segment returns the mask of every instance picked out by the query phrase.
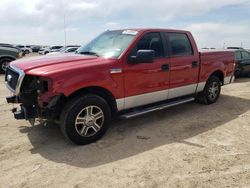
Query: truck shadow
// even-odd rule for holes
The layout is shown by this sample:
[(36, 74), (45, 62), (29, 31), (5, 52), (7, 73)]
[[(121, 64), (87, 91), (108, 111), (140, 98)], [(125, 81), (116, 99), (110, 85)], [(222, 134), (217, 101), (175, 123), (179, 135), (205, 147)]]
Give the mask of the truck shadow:
[[(49, 160), (59, 163), (64, 163), (75, 166), (85, 168), (94, 167), (130, 157), (153, 149), (164, 145), (178, 142), (200, 148), (206, 147), (197, 143), (191, 143), (185, 140), (220, 126), (236, 118), (249, 110), (250, 100), (224, 95), (222, 95), (219, 101), (212, 105), (207, 106), (198, 104), (193, 102), (171, 108), (128, 120), (115, 120), (106, 134), (102, 139), (95, 143), (84, 146), (77, 146), (67, 141), (60, 132), (59, 126), (52, 124), (46, 126), (40, 125), (32, 127), (21, 127), (20, 131), (27, 135), (33, 147), (30, 151), (33, 154), (39, 154)], [(237, 124), (232, 126), (238, 126)]]

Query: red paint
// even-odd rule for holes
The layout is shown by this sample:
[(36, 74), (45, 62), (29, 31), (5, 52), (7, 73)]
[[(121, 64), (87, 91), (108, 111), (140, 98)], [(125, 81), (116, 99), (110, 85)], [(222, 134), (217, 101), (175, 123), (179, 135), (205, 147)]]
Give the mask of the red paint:
[[(40, 101), (49, 101), (52, 97), (61, 93), (67, 96), (82, 88), (93, 86), (101, 87), (111, 92), (116, 99), (173, 88), (194, 84), (201, 82), (205, 82), (214, 71), (223, 71), (224, 77), (233, 75), (234, 69), (234, 53), (226, 51), (222, 52), (213, 52), (199, 53), (196, 45), (191, 33), (185, 31), (158, 29), (137, 29), (138, 33), (135, 39), (119, 58), (120, 59), (107, 59), (99, 57), (80, 55), (66, 55), (44, 56), (33, 58), (20, 60), (10, 63), (13, 65), (23, 70), (27, 74), (41, 76), (52, 80), (52, 89), (48, 92), (40, 96)], [(144, 64), (127, 64), (127, 57), (129, 53), (143, 35), (149, 32), (168, 32), (185, 33), (191, 42), (193, 49), (193, 55), (184, 57), (167, 57), (155, 59), (153, 63)], [(110, 74), (110, 70), (114, 68), (122, 68), (122, 73), (116, 74)], [(170, 70), (165, 72), (160, 69), (163, 64), (169, 64)], [(193, 69), (192, 64), (195, 60), (199, 66)]]

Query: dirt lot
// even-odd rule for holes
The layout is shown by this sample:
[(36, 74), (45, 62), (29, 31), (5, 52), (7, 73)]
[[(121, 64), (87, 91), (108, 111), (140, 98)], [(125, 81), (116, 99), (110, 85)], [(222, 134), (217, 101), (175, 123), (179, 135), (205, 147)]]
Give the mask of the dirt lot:
[(0, 75), (0, 115), (1, 119), (0, 128), (0, 187), (88, 187), (92, 188), (99, 187), (179, 187), (250, 187), (250, 79), (242, 79), (231, 85), (223, 87), (222, 96), (216, 104), (206, 106), (195, 103), (186, 104), (125, 121), (116, 120), (102, 140), (86, 146), (76, 146), (66, 141), (61, 134), (58, 126), (51, 124), (46, 126), (42, 125), (31, 127), (27, 121), (15, 121), (10, 111), (12, 106), (6, 104), (5, 98), (9, 93), (3, 83), (4, 76)]

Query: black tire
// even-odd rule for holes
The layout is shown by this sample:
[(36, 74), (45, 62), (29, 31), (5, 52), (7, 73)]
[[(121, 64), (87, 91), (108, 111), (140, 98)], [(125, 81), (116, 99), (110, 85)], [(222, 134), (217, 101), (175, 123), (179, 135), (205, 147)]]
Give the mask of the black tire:
[(242, 73), (241, 72), (239, 69), (234, 71), (236, 72), (234, 74), (236, 78), (240, 77)]
[[(83, 145), (88, 144), (94, 142), (102, 137), (107, 130), (111, 119), (111, 113), (110, 108), (106, 101), (102, 98), (98, 96), (94, 95), (87, 95), (82, 97), (80, 96), (75, 98), (68, 102), (68, 103), (63, 110), (60, 117), (60, 127), (62, 132), (64, 136), (74, 143), (79, 145)], [(96, 120), (94, 117), (95, 116), (92, 112), (92, 110), (99, 111), (103, 117)], [(75, 123), (80, 117), (83, 122), (79, 122), (80, 124)], [(88, 109), (91, 109), (91, 116), (88, 115)], [(95, 127), (97, 123), (100, 127)]]
[(25, 50), (25, 54), (29, 54), (31, 52), (29, 50)]
[(0, 73), (4, 74), (6, 70), (7, 67), (12, 60), (13, 62), (13, 59), (7, 58), (4, 58), (0, 59)]
[[(221, 82), (219, 78), (215, 76), (211, 76), (208, 80), (205, 86), (203, 91), (197, 95), (197, 96), (196, 100), (201, 103), (206, 104), (210, 104), (215, 103), (218, 99), (220, 95), (221, 89)], [(215, 89), (216, 88), (218, 89)]]
[(45, 51), (44, 54), (45, 55), (49, 53), (48, 51)]

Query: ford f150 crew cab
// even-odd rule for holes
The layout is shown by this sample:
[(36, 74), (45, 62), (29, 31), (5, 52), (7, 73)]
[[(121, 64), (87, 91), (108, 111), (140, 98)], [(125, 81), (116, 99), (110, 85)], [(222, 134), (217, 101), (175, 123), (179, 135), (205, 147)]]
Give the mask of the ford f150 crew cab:
[(36, 118), (57, 120), (60, 124), (62, 132), (67, 138), (77, 144), (85, 144), (93, 142), (100, 138), (105, 133), (112, 117), (117, 116), (125, 118), (130, 118), (153, 111), (196, 100), (206, 104), (210, 104), (216, 102), (220, 94), (221, 86), (233, 82), (234, 77), (235, 59), (235, 52), (225, 51), (199, 52), (190, 32), (178, 30), (158, 29), (131, 29), (129, 30), (120, 30), (106, 31), (86, 45), (78, 49), (76, 54), (63, 54), (23, 59), (12, 62), (7, 70), (5, 78), (7, 87), (14, 95), (7, 97), (7, 103), (20, 103), (20, 109), (13, 108), (14, 118), (19, 119), (33, 120)]

